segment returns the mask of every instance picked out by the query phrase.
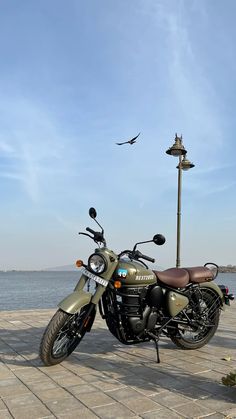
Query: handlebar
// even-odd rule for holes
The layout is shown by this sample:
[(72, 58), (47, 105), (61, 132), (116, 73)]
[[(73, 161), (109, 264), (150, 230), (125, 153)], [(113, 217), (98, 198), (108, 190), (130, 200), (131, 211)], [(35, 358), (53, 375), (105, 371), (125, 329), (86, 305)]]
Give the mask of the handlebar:
[(155, 259), (143, 254), (139, 251), (137, 250), (133, 251), (129, 250), (125, 250), (119, 254), (119, 258), (120, 257), (126, 254), (131, 258), (129, 259), (135, 259), (137, 260), (142, 258), (143, 259), (148, 261), (152, 263), (155, 263)]
[(150, 262), (154, 263), (155, 261), (155, 259), (141, 253), (140, 251), (136, 250), (133, 253), (132, 251), (134, 258), (140, 259), (138, 258), (141, 258)]
[(96, 232), (92, 229), (88, 227), (87, 226), (86, 231), (87, 231), (94, 235)]
[(152, 263), (155, 263), (155, 259), (148, 256), (142, 254), (141, 258), (148, 261)]

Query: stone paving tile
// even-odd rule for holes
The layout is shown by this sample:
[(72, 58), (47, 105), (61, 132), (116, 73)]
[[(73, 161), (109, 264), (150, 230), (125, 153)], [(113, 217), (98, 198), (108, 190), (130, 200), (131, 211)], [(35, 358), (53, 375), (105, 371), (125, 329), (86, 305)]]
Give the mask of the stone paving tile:
[(147, 385), (146, 389), (145, 387), (135, 386), (130, 387), (135, 390), (141, 394), (147, 396), (147, 397), (151, 397), (157, 394), (162, 394), (169, 390), (166, 390), (168, 389), (158, 386), (152, 387), (152, 389), (149, 389)]
[(212, 393), (210, 393), (210, 389), (208, 386), (208, 391), (195, 386), (189, 385), (187, 384), (189, 383), (181, 383), (181, 387), (180, 387), (173, 393), (176, 393), (187, 398), (191, 399), (191, 401), (195, 401), (204, 399), (208, 398), (212, 396)]
[(4, 398), (4, 401), (10, 411), (15, 408), (20, 407), (18, 408), (23, 407), (35, 405), (40, 405), (41, 403), (39, 399), (34, 395), (31, 393), (18, 396), (14, 395), (14, 393), (12, 394), (6, 398)]
[(85, 384), (86, 385), (81, 385), (81, 384), (79, 385), (67, 387), (69, 388), (67, 390), (76, 397), (81, 393), (90, 393), (98, 390), (97, 389), (97, 388), (91, 385)]
[(200, 388), (201, 389), (206, 390), (210, 392), (212, 398), (217, 400), (219, 399), (231, 401), (236, 402), (236, 398), (235, 394), (236, 392), (235, 387), (230, 388), (223, 385), (217, 382), (202, 381), (199, 385), (196, 386)]
[(2, 379), (0, 381), (0, 389), (1, 391), (1, 387), (11, 386), (15, 386), (16, 385), (21, 384), (20, 380), (14, 376), (10, 378)]
[(124, 380), (124, 381), (121, 379), (118, 381), (122, 382), (122, 381), (128, 386), (129, 386), (138, 390), (138, 389), (143, 390), (145, 390), (151, 394), (155, 393), (155, 389), (159, 386), (154, 383), (150, 381), (145, 379), (147, 377), (140, 378), (140, 376), (136, 376), (132, 374), (131, 376), (126, 376)]
[(68, 392), (62, 388), (58, 387), (56, 387), (56, 388), (44, 390), (45, 391), (39, 391), (37, 392), (37, 396), (41, 401), (45, 402), (53, 400), (59, 400), (64, 398), (68, 398), (73, 399), (73, 396)]
[(45, 379), (40, 382), (31, 382), (27, 384), (27, 386), (29, 389), (31, 391), (36, 394), (37, 394), (41, 391), (53, 389), (58, 387), (57, 383), (51, 380), (45, 380)]
[(185, 404), (191, 402), (191, 400), (177, 393), (172, 393), (174, 392), (167, 391), (167, 392), (155, 395), (156, 396), (152, 396), (152, 400), (166, 407), (173, 407)]
[(103, 391), (112, 390), (113, 390), (125, 387), (126, 386), (122, 383), (116, 380), (112, 379), (107, 379), (105, 380), (98, 380), (94, 382), (93, 381), (93, 385), (99, 389), (103, 389)]
[(96, 415), (97, 414), (100, 418), (107, 419), (116, 419), (133, 418), (137, 415), (130, 410), (124, 406), (119, 403), (112, 403), (114, 404), (104, 406), (96, 407), (92, 409)]
[(6, 366), (0, 366), (0, 380), (4, 379), (15, 378), (14, 372), (13, 374)]
[(172, 407), (172, 410), (188, 419), (204, 417), (212, 413), (216, 413), (216, 409), (213, 409), (205, 407), (200, 403), (192, 402), (183, 405)]
[(104, 393), (101, 391), (95, 391), (97, 392), (87, 393), (81, 393), (77, 395), (77, 399), (79, 400), (85, 405), (90, 408), (92, 408), (102, 406), (109, 405), (114, 403), (114, 399), (110, 397), (109, 396), (109, 395)]
[(42, 367), (36, 369), (39, 371), (46, 376), (52, 378), (56, 380), (57, 378), (66, 377), (64, 378), (74, 376), (74, 372), (69, 371), (68, 369), (64, 367), (63, 363), (57, 366), (61, 366), (62, 368), (58, 370), (55, 370), (53, 365), (51, 370), (51, 367), (41, 366)]
[(0, 411), (8, 409), (7, 408), (7, 407), (5, 403), (4, 404), (3, 400), (0, 400)]
[(54, 400), (46, 402), (45, 404), (49, 410), (55, 414), (56, 416), (59, 414), (65, 414), (71, 410), (73, 410), (77, 409), (79, 413), (80, 409), (84, 408), (84, 405), (74, 398), (64, 398), (60, 400)]
[(210, 398), (206, 399), (201, 401), (201, 405), (205, 407), (207, 407), (220, 413), (221, 413), (227, 409), (230, 409), (236, 407), (236, 389), (235, 392), (235, 402), (229, 402), (228, 400), (224, 400), (220, 399), (218, 400)]
[(20, 385), (9, 385), (11, 386), (6, 385), (5, 387), (3, 386), (0, 387), (0, 397), (4, 398), (10, 396), (8, 395), (14, 394), (15, 396), (22, 395), (23, 395), (30, 392), (30, 391), (27, 387), (22, 384), (18, 384)]
[(224, 411), (223, 414), (228, 418), (226, 419), (231, 419), (231, 418), (235, 419), (236, 417), (236, 406), (235, 408), (229, 409)]
[[(80, 360), (76, 359), (76, 363), (73, 358), (71, 361), (71, 363), (68, 361), (64, 361), (63, 364), (67, 370), (77, 374), (82, 378), (84, 379), (83, 375), (87, 375), (91, 374), (91, 368), (86, 367)], [(93, 373), (98, 375), (99, 376), (101, 375), (98, 371), (94, 370), (92, 370)], [(70, 359), (73, 357), (69, 358)], [(48, 369), (50, 369), (49, 367)]]
[(59, 414), (58, 413), (57, 418), (62, 419), (77, 419), (81, 418), (82, 419), (95, 419), (100, 417), (95, 414), (88, 409), (84, 407), (85, 408), (79, 409), (71, 410), (68, 412), (63, 414)]
[(1, 410), (0, 413), (0, 419), (10, 419), (10, 418), (12, 419), (13, 417), (9, 412), (8, 410)]
[(47, 419), (55, 417), (50, 410), (48, 410), (45, 406), (41, 405), (39, 405), (30, 407), (29, 406), (22, 408), (16, 408), (12, 409), (10, 413), (11, 413), (14, 418), (15, 419), (36, 419), (47, 418)]
[(108, 391), (107, 390), (107, 394), (114, 399), (118, 401), (121, 401), (127, 399), (136, 399), (141, 397), (141, 393), (131, 388), (126, 387), (121, 389)]
[(154, 401), (147, 397), (143, 396), (142, 398), (137, 399), (130, 398), (132, 399), (123, 399), (123, 400), (119, 402), (123, 404), (127, 407), (132, 411), (137, 414), (142, 414), (146, 412), (155, 411), (162, 408), (162, 406)]
[(44, 379), (45, 375), (40, 371), (33, 367), (28, 367), (30, 366), (26, 367), (26, 368), (18, 370), (15, 371), (15, 375), (23, 382), (27, 383), (32, 381), (35, 382), (39, 381), (40, 382)]
[[(105, 381), (109, 379), (110, 380), (112, 379), (106, 375), (103, 374), (98, 371), (90, 371), (90, 373), (89, 374), (85, 374), (80, 377), (80, 378), (77, 376), (78, 377), (78, 381), (80, 380), (81, 382), (81, 384), (93, 383), (100, 380), (100, 379)], [(73, 385), (72, 383), (71, 385)]]
[(64, 376), (66, 377), (61, 377), (57, 378), (53, 377), (53, 380), (59, 385), (65, 388), (67, 388), (71, 386), (80, 385), (86, 384), (86, 382), (81, 378), (76, 375), (70, 377)]
[(145, 419), (180, 419), (185, 417), (174, 412), (169, 409), (165, 408), (162, 408), (159, 410), (142, 414), (142, 418)]

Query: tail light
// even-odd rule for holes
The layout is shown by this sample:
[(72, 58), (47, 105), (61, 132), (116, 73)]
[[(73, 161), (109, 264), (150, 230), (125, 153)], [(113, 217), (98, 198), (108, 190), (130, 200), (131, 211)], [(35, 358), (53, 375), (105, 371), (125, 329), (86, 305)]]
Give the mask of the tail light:
[(226, 305), (230, 305), (230, 300), (233, 301), (235, 297), (234, 296), (233, 294), (229, 294), (229, 288), (227, 286), (223, 285), (219, 285), (219, 287), (221, 290), (224, 296), (224, 300)]

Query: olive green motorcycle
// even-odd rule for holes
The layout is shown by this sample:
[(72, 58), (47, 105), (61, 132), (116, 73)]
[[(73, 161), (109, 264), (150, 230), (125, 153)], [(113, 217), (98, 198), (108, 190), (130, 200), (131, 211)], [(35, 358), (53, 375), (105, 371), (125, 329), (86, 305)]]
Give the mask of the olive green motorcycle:
[[(166, 237), (157, 233), (152, 240), (136, 243), (132, 250), (124, 250), (120, 254), (116, 254), (106, 246), (103, 229), (96, 219), (97, 214), (95, 208), (90, 208), (89, 213), (90, 217), (94, 219), (101, 231), (95, 231), (88, 227), (86, 229), (87, 233), (79, 233), (87, 236), (94, 240), (98, 246), (85, 265), (81, 260), (77, 261), (77, 266), (82, 268), (82, 274), (73, 292), (58, 304), (59, 308), (49, 323), (43, 335), (40, 346), (40, 356), (44, 364), (48, 366), (58, 364), (70, 355), (80, 343), (86, 333), (91, 331), (95, 318), (98, 309), (110, 332), (123, 344), (135, 344), (151, 341), (155, 343), (157, 355), (157, 362), (160, 362), (158, 344), (161, 335), (167, 336), (179, 347), (183, 349), (197, 349), (208, 343), (217, 330), (221, 309), (234, 298), (225, 286), (217, 286), (213, 281), (218, 271), (217, 265), (210, 264), (215, 266), (215, 271), (206, 266), (202, 267), (180, 268), (171, 268), (164, 271), (151, 270), (144, 261), (155, 263), (155, 259), (145, 255), (137, 249), (137, 245), (152, 242), (157, 245), (163, 245)], [(95, 284), (92, 292), (88, 291), (91, 279)]]

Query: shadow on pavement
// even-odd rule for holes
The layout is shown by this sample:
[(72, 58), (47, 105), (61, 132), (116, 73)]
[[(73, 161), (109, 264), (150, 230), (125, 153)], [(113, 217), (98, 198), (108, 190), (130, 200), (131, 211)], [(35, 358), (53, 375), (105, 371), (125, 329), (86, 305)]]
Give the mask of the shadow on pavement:
[[(170, 341), (164, 340), (160, 342), (160, 350), (161, 364), (156, 363), (156, 355), (154, 346), (152, 342), (143, 344), (127, 346), (121, 344), (104, 328), (97, 327), (87, 334), (75, 352), (65, 361), (61, 365), (71, 373), (88, 383), (90, 379), (92, 384), (98, 382), (102, 385), (110, 380), (114, 380), (124, 385), (139, 389), (144, 393), (154, 393), (159, 389), (165, 389), (195, 399), (211, 397), (216, 400), (225, 400), (236, 401), (235, 388), (228, 388), (216, 381), (215, 372), (210, 366), (195, 373), (185, 370), (190, 366), (196, 366), (194, 359), (188, 360), (189, 355), (192, 358), (198, 355), (198, 351), (182, 351), (176, 348)], [(14, 372), (17, 368), (32, 367), (38, 368), (50, 377), (50, 372), (54, 367), (44, 367), (38, 356), (39, 344), (45, 327), (30, 327), (18, 330), (8, 329), (0, 329), (0, 360)], [(211, 344), (223, 345), (227, 348), (235, 346), (235, 339), (226, 339), (216, 335)], [(205, 361), (211, 358), (205, 354)]]

